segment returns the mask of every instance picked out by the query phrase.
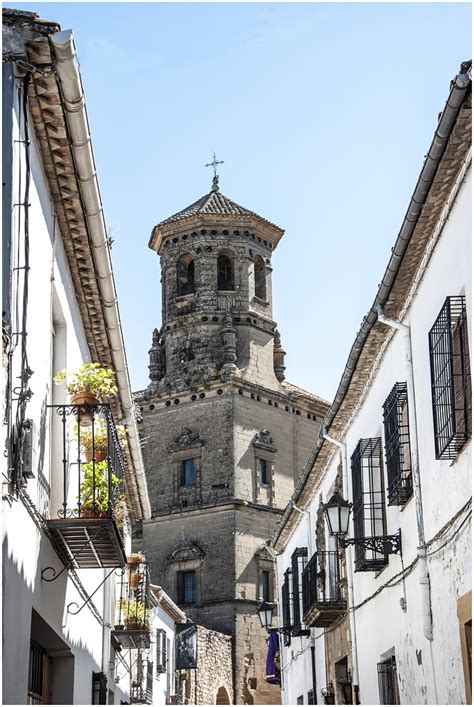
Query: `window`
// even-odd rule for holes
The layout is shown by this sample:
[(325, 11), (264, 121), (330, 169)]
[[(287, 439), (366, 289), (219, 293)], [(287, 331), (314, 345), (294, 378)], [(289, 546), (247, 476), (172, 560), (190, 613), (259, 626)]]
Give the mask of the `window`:
[(408, 410), (407, 383), (396, 383), (383, 405), (384, 417), (385, 449), (388, 483), (388, 505), (400, 505), (405, 503), (413, 494)]
[(310, 705), (315, 704), (313, 694), (313, 690), (309, 690), (307, 694), (307, 704)]
[(92, 705), (97, 704), (107, 704), (107, 679), (104, 673), (100, 672), (92, 672)]
[(177, 295), (182, 296), (195, 292), (194, 271), (194, 261), (190, 255), (184, 255), (179, 258), (177, 265)]
[(270, 571), (264, 570), (262, 572), (262, 597), (263, 601), (267, 602), (271, 602), (270, 581), (271, 577), (270, 575)]
[(395, 655), (390, 657), (377, 664), (379, 688), (380, 705), (400, 704), (400, 703)]
[(465, 296), (447, 297), (438, 317), (429, 333), (429, 344), (435, 447), (435, 459), (454, 459), (471, 434), (472, 419), (471, 398), (471, 384)]
[(146, 687), (146, 702), (151, 705), (153, 701), (153, 665), (152, 661), (148, 660), (147, 661)]
[(192, 459), (188, 459), (182, 460), (181, 465), (181, 471), (180, 486), (188, 486), (196, 484), (196, 476), (195, 461), (193, 457)]
[[(283, 627), (287, 629), (292, 628), (293, 624), (292, 578), (292, 573), (289, 567), (284, 574), (284, 581), (282, 587), (282, 615)], [(284, 634), (284, 644), (288, 646), (291, 642), (290, 633), (288, 632)]]
[(195, 570), (190, 571), (177, 572), (177, 586), (178, 604), (188, 604), (195, 603), (196, 599), (196, 579)]
[[(375, 537), (385, 535), (385, 514), (381, 441), (379, 437), (360, 440), (351, 458), (351, 464), (353, 495), (353, 509), (354, 537), (359, 538)], [(388, 556), (374, 549), (367, 549), (361, 544), (355, 546), (355, 571), (374, 571), (388, 564)]]
[(47, 682), (47, 674), (48, 660), (45, 651), (40, 645), (33, 641), (30, 642), (30, 651), (28, 681), (27, 704), (45, 704), (49, 702), (46, 686)]
[(166, 672), (167, 668), (167, 640), (166, 631), (163, 629), (158, 629), (156, 635), (156, 677), (159, 678), (160, 674)]
[(233, 264), (230, 256), (226, 254), (220, 254), (218, 257), (218, 290), (234, 290)]
[(266, 300), (266, 277), (265, 264), (263, 258), (260, 256), (256, 256), (254, 260), (254, 268), (255, 290), (255, 296), (260, 299), (264, 301)]
[(297, 548), (293, 553), (291, 558), (292, 580), (293, 616), (293, 635), (304, 635), (310, 632), (302, 628), (303, 615), (302, 594), (302, 573), (307, 561), (307, 548)]
[(258, 473), (258, 477), (259, 483), (263, 484), (268, 485), (269, 481), (268, 464), (267, 460), (259, 458), (257, 459)]
[(304, 703), (304, 697), (305, 696), (301, 695), (297, 697), (296, 705), (303, 705)]

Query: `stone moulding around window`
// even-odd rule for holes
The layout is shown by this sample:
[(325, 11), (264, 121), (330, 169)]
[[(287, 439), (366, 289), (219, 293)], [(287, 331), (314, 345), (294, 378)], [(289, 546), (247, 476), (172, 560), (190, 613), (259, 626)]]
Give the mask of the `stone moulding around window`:
[[(174, 504), (179, 507), (186, 507), (194, 505), (201, 501), (202, 493), (201, 474), (202, 450), (205, 443), (201, 438), (198, 432), (189, 428), (185, 428), (173, 441), (168, 447), (169, 456), (172, 468), (173, 496)], [(191, 485), (185, 486), (181, 485), (181, 480), (182, 462), (187, 459), (193, 459), (195, 471), (195, 483)]]
[[(271, 436), (268, 430), (263, 429), (256, 433), (252, 443), (254, 450), (253, 490), (253, 502), (269, 506), (274, 506), (275, 492), (275, 456), (277, 449)], [(259, 460), (262, 459), (267, 463), (267, 483), (261, 483), (259, 476)]]
[(202, 596), (202, 568), (204, 557), (204, 553), (202, 549), (194, 543), (187, 546), (179, 548), (172, 553), (167, 559), (167, 565), (171, 566), (174, 574), (174, 586), (175, 596), (178, 596), (178, 573), (195, 571), (195, 583), (196, 601), (192, 603), (197, 603)]

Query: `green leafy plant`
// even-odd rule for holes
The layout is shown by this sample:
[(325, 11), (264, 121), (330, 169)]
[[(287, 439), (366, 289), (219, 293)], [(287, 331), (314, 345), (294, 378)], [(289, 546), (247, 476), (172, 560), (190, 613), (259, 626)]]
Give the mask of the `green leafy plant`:
[(125, 624), (141, 624), (145, 626), (145, 628), (149, 630), (151, 625), (152, 611), (145, 608), (145, 603), (139, 600), (133, 599), (128, 600), (121, 598), (118, 603), (118, 606)]
[(69, 374), (65, 368), (56, 374), (53, 379), (54, 383), (58, 385), (66, 381), (66, 389), (70, 395), (76, 395), (81, 393), (88, 394), (100, 399), (115, 395), (118, 390), (115, 381), (115, 372), (111, 369), (107, 369), (103, 367), (98, 363), (88, 363), (82, 365), (77, 372)]
[(125, 494), (120, 494), (115, 503), (113, 508), (114, 514), (114, 518), (116, 522), (117, 526), (122, 527), (125, 523), (128, 518), (129, 513), (129, 509), (125, 499)]
[[(96, 452), (107, 452), (108, 444), (108, 435), (107, 424), (103, 419), (96, 418), (93, 431), (91, 426), (85, 427), (81, 426), (80, 433), (80, 445), (83, 450), (92, 451), (93, 445)], [(126, 443), (126, 427), (122, 425), (116, 425), (116, 430), (119, 443), (123, 450)], [(79, 433), (79, 429), (76, 424), (75, 429), (76, 437)]]
[[(108, 461), (104, 461), (96, 463), (90, 462), (82, 465), (83, 477), (79, 491), (79, 499), (81, 510), (95, 511), (99, 513), (107, 512), (109, 505), (109, 494), (108, 477), (106, 473), (108, 469)], [(111, 470), (111, 501), (113, 502), (118, 490), (120, 481), (118, 477)]]

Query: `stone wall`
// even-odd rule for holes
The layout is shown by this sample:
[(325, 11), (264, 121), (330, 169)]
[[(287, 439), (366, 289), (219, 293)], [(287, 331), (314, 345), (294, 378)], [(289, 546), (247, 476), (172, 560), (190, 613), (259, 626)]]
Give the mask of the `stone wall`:
[(222, 704), (234, 704), (234, 698), (232, 668), (232, 638), (198, 625), (197, 630), (197, 669), (193, 671), (187, 671), (183, 688), (183, 695), (186, 699), (186, 704), (205, 704), (209, 705)]

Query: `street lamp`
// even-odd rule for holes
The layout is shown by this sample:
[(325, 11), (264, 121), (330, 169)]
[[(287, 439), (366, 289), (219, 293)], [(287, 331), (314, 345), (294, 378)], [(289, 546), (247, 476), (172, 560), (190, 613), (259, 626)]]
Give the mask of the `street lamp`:
[(276, 627), (272, 627), (273, 605), (263, 601), (256, 609), (262, 627), (269, 633), (273, 631), (283, 634), (291, 634), (291, 627), (284, 627), (280, 628)]
[(330, 535), (336, 537), (341, 547), (345, 548), (351, 545), (364, 547), (365, 549), (385, 555), (394, 554), (401, 552), (401, 530), (399, 529), (397, 534), (366, 537), (350, 538), (346, 537), (348, 534), (349, 518), (352, 504), (346, 501), (337, 490), (327, 504), (323, 505), (323, 509), (328, 527)]
[(271, 627), (273, 610), (273, 605), (272, 605), (264, 601), (257, 608), (257, 613), (260, 619), (261, 627), (269, 631)]

